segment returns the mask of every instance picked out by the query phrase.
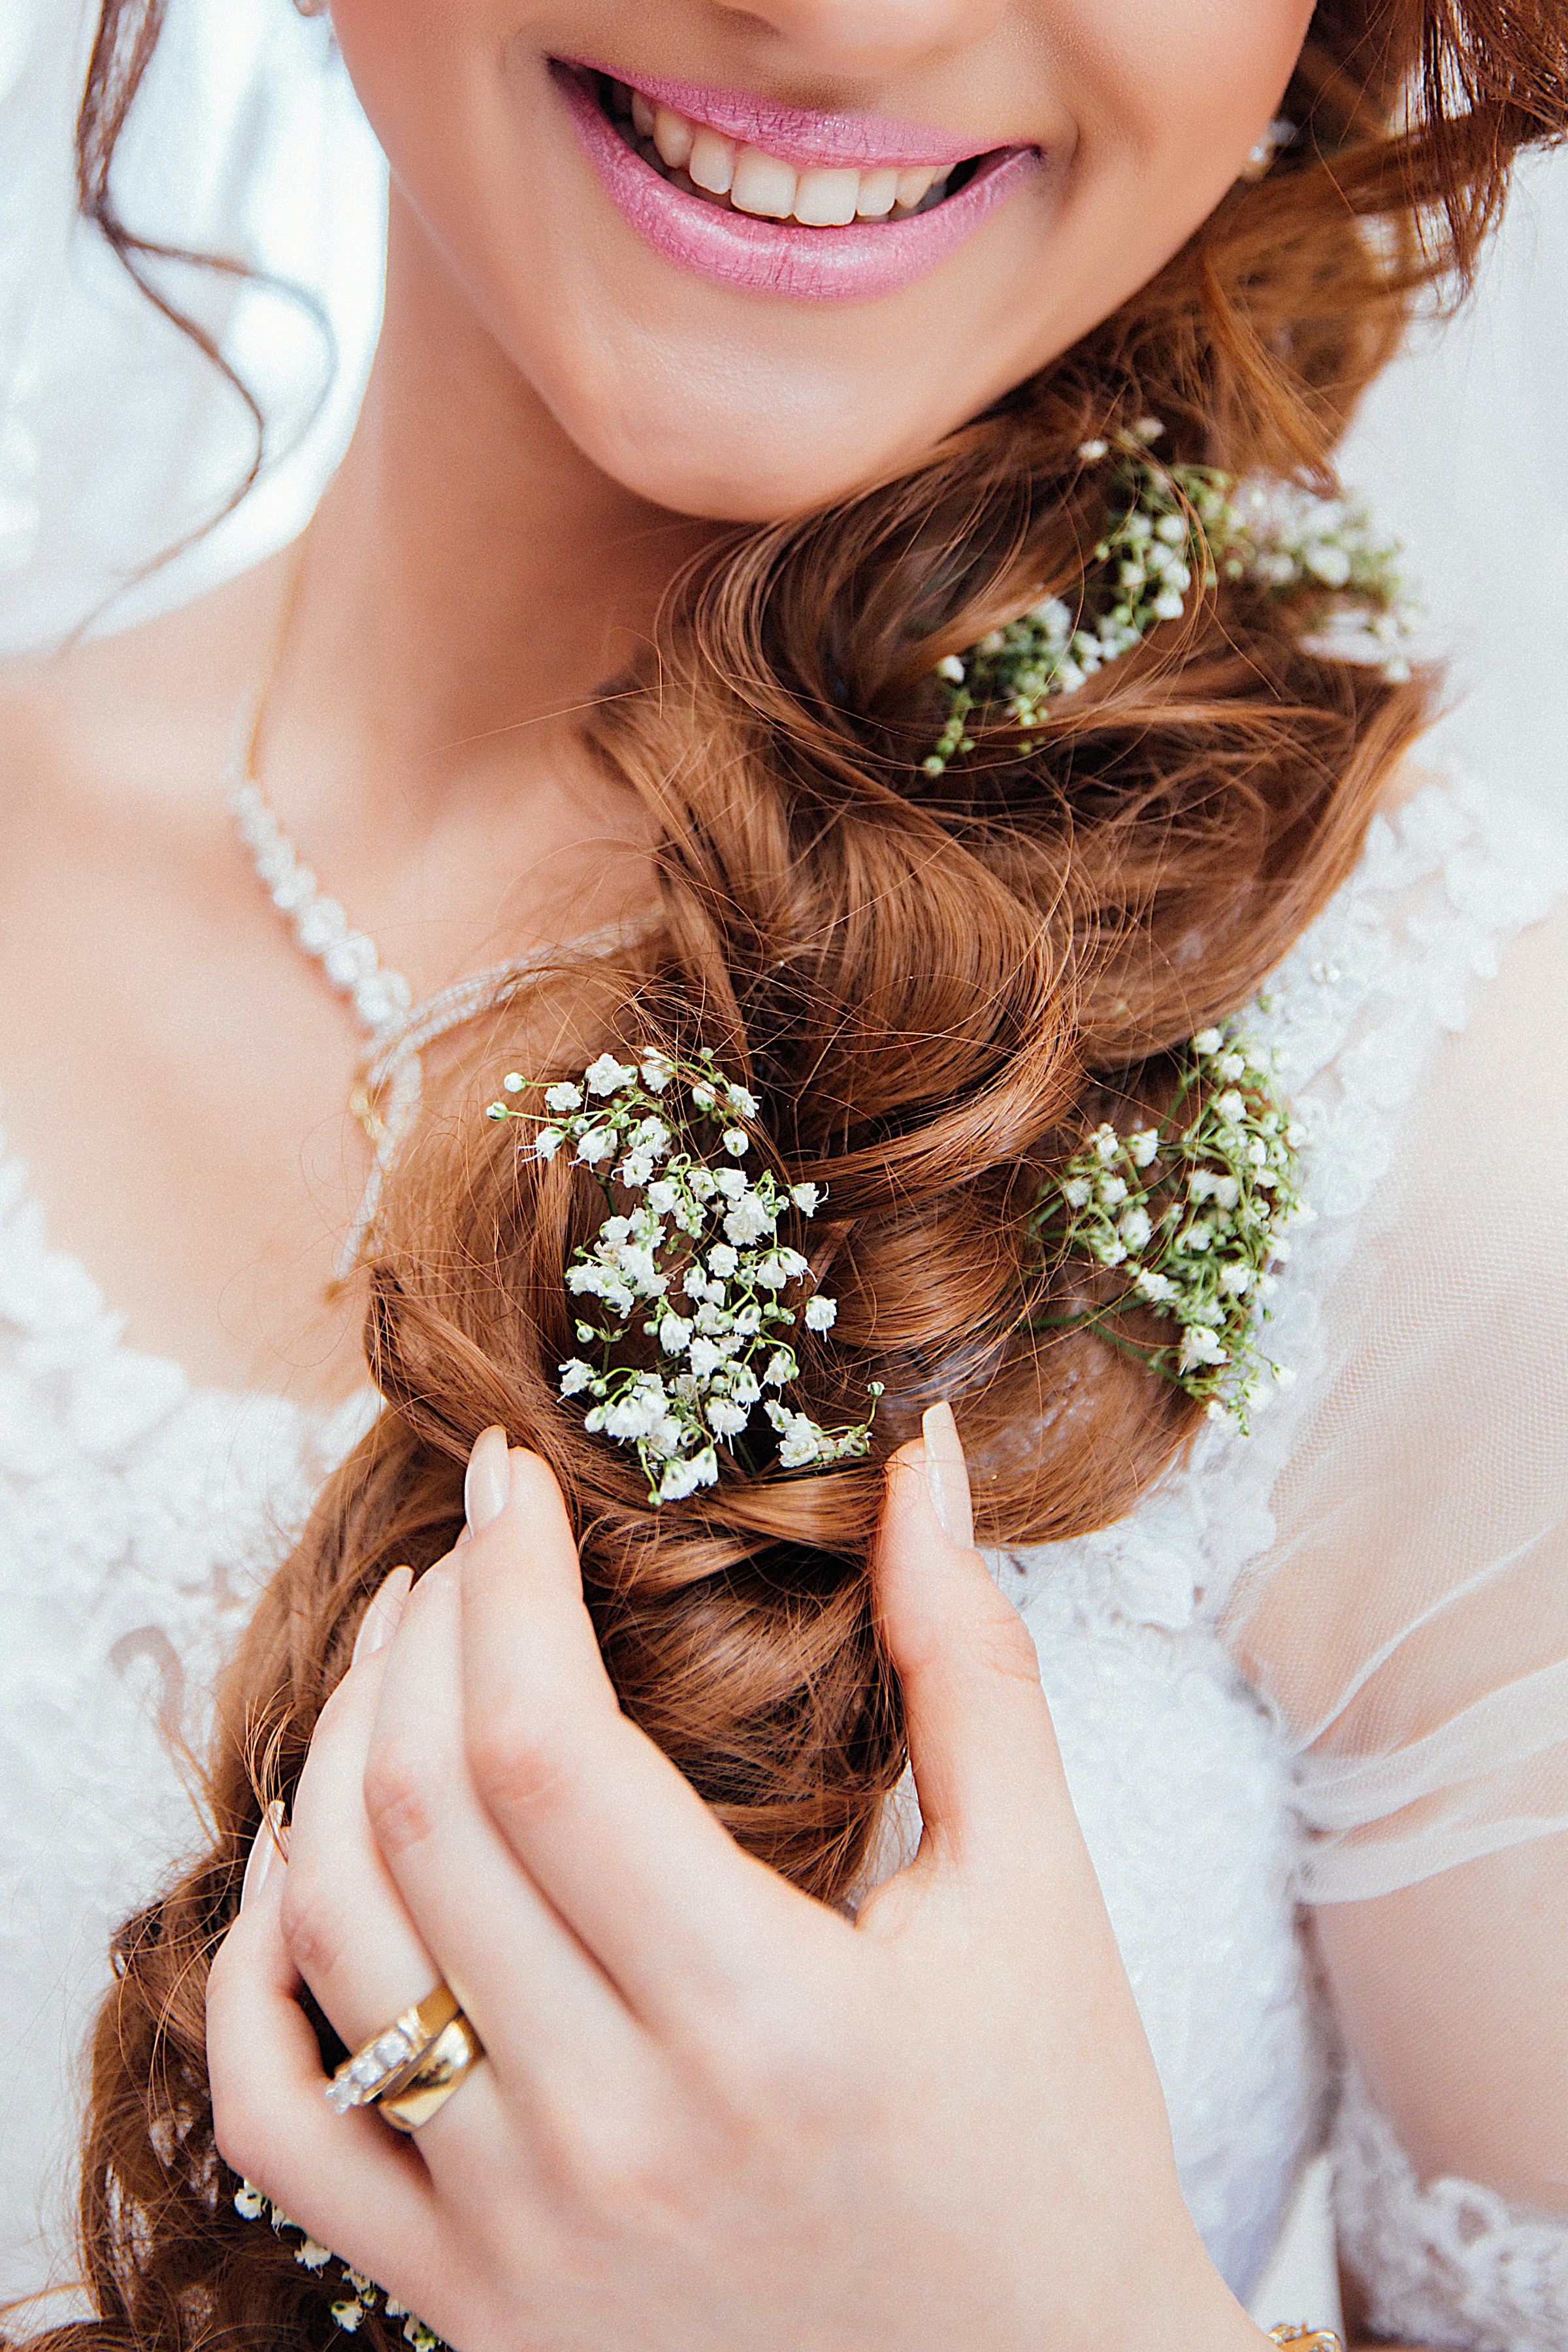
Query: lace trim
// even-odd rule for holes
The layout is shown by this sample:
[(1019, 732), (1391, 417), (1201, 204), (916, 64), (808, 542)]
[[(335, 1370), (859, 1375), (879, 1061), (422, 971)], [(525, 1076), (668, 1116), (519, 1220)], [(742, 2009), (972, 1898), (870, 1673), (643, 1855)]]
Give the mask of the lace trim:
[(1347, 2080), (1332, 2143), (1335, 2209), (1341, 2251), (1369, 2294), (1369, 2319), (1378, 2334), (1404, 2343), (1464, 2347), (1464, 2352), (1561, 2352), (1568, 2338), (1568, 2223), (1519, 2209), (1483, 2187), (1447, 2177), (1422, 2186), (1388, 2124), (1352, 2070)]
[[(1475, 984), (1495, 975), (1506, 943), (1545, 916), (1568, 888), (1568, 836), (1535, 806), (1466, 777), (1428, 783), (1396, 811), (1373, 820), (1356, 871), (1278, 968), (1247, 1017), (1248, 1026), (1286, 1052), (1285, 1082), (1311, 1123), (1303, 1191), (1319, 1221), (1303, 1234), (1273, 1304), (1268, 1351), (1299, 1375), (1290, 1405), (1278, 1397), (1247, 1438), (1211, 1423), (1201, 1432), (1188, 1458), (1128, 1517), (1100, 1532), (1016, 1556), (1025, 1596), (1047, 1584), (1070, 1588), (1082, 1607), (1175, 1630), (1201, 1620), (1216, 1625), (1242, 1570), (1273, 1542), (1272, 1491), (1291, 1448), (1320, 1358), (1320, 1307), (1354, 1247), (1360, 1219), (1389, 1166), (1398, 1123), (1442, 1032), (1463, 1028)], [(1423, 884), (1442, 894), (1435, 908), (1422, 903)]]

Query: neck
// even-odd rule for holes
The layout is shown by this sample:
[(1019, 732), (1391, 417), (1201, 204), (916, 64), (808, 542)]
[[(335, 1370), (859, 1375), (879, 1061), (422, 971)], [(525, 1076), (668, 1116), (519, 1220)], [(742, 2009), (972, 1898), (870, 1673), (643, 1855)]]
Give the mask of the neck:
[(458, 782), (490, 748), (553, 731), (645, 646), (673, 576), (707, 541), (710, 529), (649, 506), (605, 476), (578, 450), (490, 335), (396, 192), (392, 200), (385, 323), (356, 436), (312, 525), (287, 664), (316, 731), (355, 738), (354, 764), (439, 793)]

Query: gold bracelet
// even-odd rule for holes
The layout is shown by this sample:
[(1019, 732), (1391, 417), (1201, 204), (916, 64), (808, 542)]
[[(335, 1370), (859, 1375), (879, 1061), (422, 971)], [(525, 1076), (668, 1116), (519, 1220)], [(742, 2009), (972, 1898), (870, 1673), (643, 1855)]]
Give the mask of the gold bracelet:
[(1298, 2352), (1344, 2352), (1342, 2340), (1336, 2331), (1329, 2329), (1315, 2330), (1307, 2326), (1281, 2323), (1268, 2331), (1271, 2341), (1278, 2347), (1295, 2347)]

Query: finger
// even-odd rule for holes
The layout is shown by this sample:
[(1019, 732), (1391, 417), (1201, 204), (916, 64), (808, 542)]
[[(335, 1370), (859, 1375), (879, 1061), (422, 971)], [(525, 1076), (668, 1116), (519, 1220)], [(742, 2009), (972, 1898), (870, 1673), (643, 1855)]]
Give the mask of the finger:
[(468, 1769), (476, 1790), (515, 1854), (647, 2022), (706, 2025), (718, 2004), (750, 2006), (764, 1998), (792, 1945), (848, 1932), (838, 1919), (742, 1852), (677, 1769), (619, 1709), (584, 1600), (576, 1548), (560, 1490), (543, 1461), (513, 1451), (506, 1506), (454, 1562), (462, 1591), (462, 1667)]
[(891, 1458), (872, 1572), (879, 1630), (903, 1695), (910, 1760), (926, 1829), (923, 1861), (1011, 1875), (1026, 1853), (1042, 1860), (1078, 1832), (1030, 1634), (1018, 1613), (994, 1584), (972, 1540), (967, 1475), (952, 1412), (945, 1405), (926, 1415), (926, 1441), (903, 1447)]
[(389, 1646), (361, 1656), (329, 1700), (317, 1723), (295, 1798), (289, 1845), (289, 1868), (282, 1907), (283, 1932), (292, 1961), (333, 2027), (351, 2052), (436, 1988), (441, 1972), (409, 1916), (372, 1832), (364, 1804), (364, 1775), (379, 1692), (391, 1652)]
[(411, 1916), (502, 2074), (553, 2095), (563, 2108), (582, 2102), (595, 2084), (605, 2101), (625, 2090), (627, 2074), (644, 2068), (647, 2039), (616, 1990), (522, 1867), (472, 1789), (465, 1755), (458, 1587), (453, 1572), (439, 1568), (425, 1578), (411, 1601), (381, 1684), (363, 1779), (366, 1814), (379, 1850)]
[(298, 2002), (300, 1982), (283, 1937), (282, 1912), (289, 1874), (269, 1821), (262, 1825), (247, 1870), (241, 1912), (213, 1959), (207, 1984), (207, 2057), (216, 2147), (226, 2164), (258, 2188), (310, 2235), (395, 2294), (416, 2281), (426, 2288), (444, 2260), (437, 2207), (425, 2168), (414, 2150), (368, 2113), (336, 2117), (324, 2102), (324, 2077), (313, 2030)]

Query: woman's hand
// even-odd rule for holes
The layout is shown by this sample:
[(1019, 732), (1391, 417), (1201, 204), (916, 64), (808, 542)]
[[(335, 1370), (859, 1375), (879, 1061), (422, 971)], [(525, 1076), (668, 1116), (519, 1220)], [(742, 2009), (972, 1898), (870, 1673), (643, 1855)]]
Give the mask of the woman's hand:
[[(1268, 2343), (1217, 2279), (1182, 2202), (1160, 2086), (1063, 1778), (1029, 1634), (969, 1543), (967, 1480), (949, 1413), (891, 1464), (876, 1573), (885, 1639), (902, 1686), (924, 1833), (918, 1856), (847, 1922), (742, 1853), (669, 1761), (618, 1711), (583, 1601), (576, 1554), (559, 1490), (542, 1462), (487, 1436), (469, 1483), (474, 1538), (422, 1580), (395, 1623), (399, 1591), (374, 1603), (353, 1667), (323, 1713), (298, 1793), (285, 1865), (262, 1831), (240, 1916), (213, 1965), (209, 1995), (210, 2069), (219, 2148), (285, 2211), (468, 2352), (1217, 2352)], [(300, 1982), (353, 2048), (441, 1979), (452, 1985), (489, 2053), (411, 2141), (370, 2112), (331, 2112)]]

